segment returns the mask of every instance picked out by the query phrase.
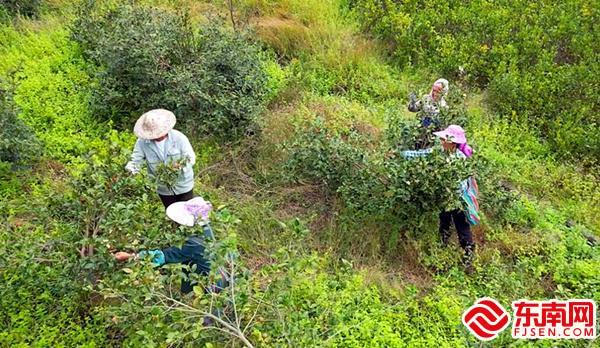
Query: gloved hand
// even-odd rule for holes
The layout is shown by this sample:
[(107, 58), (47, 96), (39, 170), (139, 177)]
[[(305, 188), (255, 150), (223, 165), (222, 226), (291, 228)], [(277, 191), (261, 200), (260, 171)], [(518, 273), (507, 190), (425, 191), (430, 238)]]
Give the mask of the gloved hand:
[(166, 263), (165, 258), (165, 256), (162, 250), (146, 250), (138, 252), (138, 256), (139, 258), (143, 258), (149, 255), (151, 256), (151, 260), (152, 264), (156, 267), (164, 265)]
[(139, 173), (140, 170), (139, 169), (133, 162), (128, 162), (125, 168), (127, 170), (134, 175)]
[(417, 99), (416, 94), (414, 92), (410, 92), (409, 95), (409, 102), (416, 103)]

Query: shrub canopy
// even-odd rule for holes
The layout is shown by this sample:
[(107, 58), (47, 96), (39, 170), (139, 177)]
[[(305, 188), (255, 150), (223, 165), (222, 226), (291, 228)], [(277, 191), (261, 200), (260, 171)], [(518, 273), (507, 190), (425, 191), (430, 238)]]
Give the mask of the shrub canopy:
[(87, 15), (80, 15), (72, 28), (73, 36), (83, 47), (85, 56), (99, 66), (97, 73), (99, 85), (94, 96), (93, 106), (98, 117), (107, 120), (112, 120), (119, 126), (129, 129), (140, 114), (153, 108), (165, 108), (174, 111), (181, 126), (190, 132), (228, 138), (238, 137), (252, 124), (255, 117), (262, 109), (267, 93), (267, 79), (258, 49), (241, 34), (212, 25), (202, 27), (195, 32), (186, 14), (178, 14), (155, 8), (123, 4), (111, 7), (103, 7), (96, 4), (86, 4), (79, 9)]
[(29, 127), (21, 120), (17, 117), (16, 108), (13, 102), (12, 97), (8, 91), (4, 90), (0, 86), (0, 162), (8, 162), (14, 164), (21, 164), (28, 163), (37, 158), (41, 149), (41, 145)]
[(40, 7), (42, 0), (2, 0), (0, 3), (0, 19), (2, 18), (3, 12), (11, 16), (15, 16), (19, 15), (29, 17), (37, 17), (39, 13)]
[(598, 11), (588, 0), (577, 0), (560, 2), (545, 0), (535, 2), (518, 0), (433, 1), (351, 0), (350, 5), (362, 20), (363, 28), (391, 45), (394, 58), (400, 66), (412, 65), (426, 67), (453, 79), (461, 79), (479, 87), (490, 87), (489, 102), (493, 109), (505, 117), (532, 127), (562, 155), (575, 155), (580, 158), (592, 152), (596, 160), (600, 159), (599, 114), (600, 95), (597, 91), (599, 31), (596, 27)]

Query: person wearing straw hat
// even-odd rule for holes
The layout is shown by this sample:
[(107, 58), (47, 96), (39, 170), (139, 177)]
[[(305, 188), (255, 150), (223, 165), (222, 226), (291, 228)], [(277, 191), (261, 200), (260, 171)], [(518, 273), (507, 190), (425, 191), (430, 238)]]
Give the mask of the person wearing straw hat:
[[(193, 198), (194, 177), (193, 168), (195, 161), (195, 154), (187, 136), (173, 128), (176, 122), (176, 117), (171, 111), (163, 109), (154, 109), (143, 114), (137, 121), (134, 127), (134, 133), (138, 137), (130, 160), (125, 168), (135, 175), (139, 172), (143, 162), (145, 162), (149, 172), (152, 176), (157, 177), (157, 192), (165, 208), (175, 202), (186, 201)], [(175, 182), (168, 183), (160, 180), (157, 175), (165, 168), (176, 173)]]
[[(144, 250), (137, 253), (133, 253), (121, 251), (115, 253), (114, 257), (117, 261), (122, 262), (132, 259), (149, 258), (155, 268), (168, 264), (178, 263), (187, 265), (191, 267), (196, 267), (194, 273), (205, 276), (209, 274), (211, 263), (206, 255), (205, 240), (214, 240), (214, 235), (210, 226), (208, 218), (212, 208), (212, 204), (199, 196), (185, 202), (177, 202), (172, 204), (166, 209), (166, 213), (169, 218), (179, 224), (190, 227), (197, 225), (202, 228), (204, 236), (192, 235), (187, 238), (181, 248), (173, 246), (161, 249), (149, 250)], [(187, 278), (182, 280), (181, 289), (183, 294), (191, 292), (194, 284)], [(217, 284), (216, 290), (223, 284)]]
[[(465, 253), (463, 260), (468, 272), (472, 272), (472, 261), (474, 257), (475, 247), (471, 230), (470, 225), (479, 223), (477, 196), (478, 192), (477, 185), (473, 177), (469, 177), (461, 182), (459, 191), (462, 199), (466, 202), (468, 210), (457, 209), (450, 211), (442, 211), (439, 216), (440, 221), (439, 228), (440, 237), (444, 246), (447, 246), (451, 236), (450, 231), (450, 226), (453, 221), (457, 231), (459, 242)], [(464, 159), (472, 157), (473, 153), (472, 148), (468, 145), (465, 130), (461, 127), (457, 125), (450, 125), (446, 129), (432, 133), (437, 137), (441, 139), (443, 150), (453, 157)], [(401, 155), (408, 159), (417, 157), (426, 156), (432, 153), (433, 147), (428, 149), (403, 151)]]

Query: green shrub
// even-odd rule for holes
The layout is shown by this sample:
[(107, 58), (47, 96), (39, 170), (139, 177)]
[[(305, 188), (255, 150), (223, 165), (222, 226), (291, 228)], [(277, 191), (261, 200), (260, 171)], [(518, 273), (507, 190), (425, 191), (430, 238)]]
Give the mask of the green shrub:
[(541, 1), (534, 3), (519, 1), (505, 1), (500, 3), (483, 0), (468, 2), (435, 2), (419, 1), (403, 2), (363, 0), (349, 1), (364, 28), (373, 32), (381, 38), (393, 44), (394, 53), (401, 64), (430, 65), (448, 76), (458, 76), (465, 73), (470, 81), (476, 81), (484, 85), (495, 76), (496, 70), (501, 63), (515, 63), (519, 69), (527, 69), (539, 63), (552, 62), (560, 64), (572, 64), (593, 59), (594, 33), (592, 29), (595, 13), (586, 0), (574, 0), (562, 3), (558, 7), (553, 1)]
[(3, 9), (9, 16), (15, 16), (19, 15), (29, 17), (38, 17), (42, 0), (2, 0), (0, 3), (0, 13)]
[[(346, 206), (351, 209), (356, 216), (375, 216), (392, 219), (403, 228), (418, 229), (434, 214), (443, 209), (450, 210), (461, 206), (458, 192), (459, 182), (473, 173), (475, 164), (473, 159), (468, 161), (452, 160), (443, 152), (436, 149), (428, 156), (408, 160), (399, 155), (399, 151), (407, 149), (384, 143), (376, 145), (372, 150), (364, 146), (370, 142), (354, 132), (338, 134), (328, 131), (318, 119), (307, 131), (303, 132), (289, 146), (288, 170), (298, 177), (322, 183), (332, 192), (338, 192)], [(414, 145), (416, 137), (411, 135), (405, 143)], [(421, 134), (418, 132), (405, 132), (406, 135)]]
[(12, 97), (9, 93), (0, 86), (0, 162), (8, 162), (14, 165), (30, 164), (34, 160), (38, 158), (42, 149), (41, 145), (30, 128), (25, 125), (17, 116), (16, 107), (13, 102)]
[(364, 141), (356, 132), (351, 132), (343, 137), (337, 134), (332, 134), (324, 125), (322, 119), (316, 119), (308, 130), (300, 132), (296, 138), (287, 147), (291, 152), (286, 165), (288, 170), (302, 177), (325, 185), (334, 191), (349, 177), (354, 170), (365, 164), (366, 154), (359, 144)]
[(61, 192), (56, 189), (56, 177), (39, 177), (33, 172), (27, 172), (27, 177), (20, 177), (18, 192), (10, 197), (2, 196), (0, 203), (0, 261), (2, 268), (0, 275), (0, 306), (2, 310), (0, 321), (0, 346), (9, 347), (83, 346), (88, 347), (103, 346), (105, 331), (92, 316), (92, 304), (85, 286), (91, 273), (83, 269), (77, 253), (74, 248), (79, 238), (79, 232), (68, 222), (52, 219), (49, 214), (52, 197), (60, 196)]
[(156, 8), (122, 4), (105, 8), (89, 2), (80, 8), (80, 14), (72, 29), (74, 38), (81, 44), (88, 59), (98, 65), (98, 87), (94, 95), (94, 110), (101, 119), (110, 119), (123, 128), (129, 129), (140, 114), (154, 108), (165, 108), (174, 111), (184, 129), (202, 136), (209, 135), (232, 138), (242, 135), (262, 109), (267, 93), (268, 82), (258, 50), (244, 36), (213, 25), (203, 27), (196, 33), (186, 15), (180, 15)]
[(510, 68), (492, 81), (489, 86), (488, 101), (492, 108), (508, 118), (515, 117), (535, 131), (549, 143), (553, 146), (552, 152), (565, 155), (586, 156), (595, 161), (600, 160), (600, 139), (597, 135), (600, 128), (600, 118), (594, 105), (600, 105), (600, 96), (590, 87), (596, 84), (595, 77), (599, 72), (597, 65), (589, 66), (585, 64), (556, 66), (540, 66), (525, 72)]
[(61, 195), (52, 198), (52, 215), (74, 225), (81, 235), (75, 246), (92, 269), (104, 270), (111, 247), (151, 242), (170, 226), (164, 218), (163, 209), (155, 196), (155, 185), (152, 179), (143, 174), (133, 176), (123, 168), (128, 158), (129, 148), (119, 140), (116, 131), (106, 140), (104, 153), (91, 153), (86, 157), (84, 168), (68, 181), (68, 189)]
[(19, 112), (18, 117), (33, 130), (39, 140), (43, 143), (46, 153), (50, 158), (69, 163), (78, 162), (81, 155), (102, 145), (95, 138), (106, 129), (93, 120), (88, 109), (92, 81), (86, 71), (88, 65), (84, 62), (77, 44), (68, 38), (68, 32), (64, 29), (48, 26), (36, 31), (18, 31), (10, 27), (0, 28), (0, 74), (9, 78), (14, 87), (13, 96)]
[(407, 160), (398, 155), (394, 155), (383, 160), (380, 167), (372, 168), (368, 171), (359, 172), (361, 175), (346, 182), (339, 190), (350, 207), (367, 214), (388, 214), (396, 219), (403, 227), (417, 230), (422, 227), (424, 222), (444, 209), (446, 211), (463, 207), (458, 192), (460, 182), (473, 174), (472, 161), (452, 160), (440, 150), (435, 149), (429, 156)]
[(550, 224), (552, 229), (552, 238), (554, 242), (548, 246), (550, 256), (548, 262), (548, 272), (550, 276), (556, 284), (556, 293), (565, 298), (589, 298), (597, 301), (600, 297), (600, 291), (597, 290), (600, 285), (600, 251), (597, 246), (592, 243), (586, 238), (585, 231), (581, 226), (576, 225), (569, 227), (554, 224)]
[(596, 44), (598, 37), (594, 25), (597, 11), (587, 0), (572, 0), (557, 4), (553, 1), (495, 1), (483, 0), (464, 2), (420, 1), (398, 2), (394, 1), (355, 0), (348, 2), (364, 28), (390, 44), (394, 57), (401, 66), (415, 65), (437, 71), (454, 80), (464, 80), (479, 87), (490, 87), (489, 103), (503, 118), (519, 120), (529, 125), (554, 146), (557, 155), (583, 157), (591, 152), (593, 160), (597, 160), (599, 139), (597, 131), (599, 127), (597, 107), (598, 97), (595, 78), (598, 74)]
[[(86, 273), (78, 266), (77, 257), (72, 248), (73, 236), (77, 234), (70, 226), (62, 224), (52, 224), (44, 227), (32, 225), (29, 220), (19, 226), (7, 223), (6, 228), (0, 228), (0, 238), (2, 242), (0, 247), (2, 270), (0, 274), (0, 304), (3, 316), (0, 320), (0, 346), (12, 347), (19, 346), (81, 346), (94, 347), (103, 345), (104, 337), (104, 330), (90, 315), (90, 303), (87, 299), (87, 293), (82, 285), (82, 275)], [(42, 219), (40, 212), (43, 207), (36, 204), (38, 219)], [(35, 204), (28, 200), (29, 207)]]
[(164, 211), (157, 198), (150, 199), (148, 182), (144, 176), (132, 176), (123, 169), (127, 154), (119, 135), (114, 131), (104, 143), (103, 150), (88, 157), (81, 172), (62, 183), (56, 178), (34, 178), (30, 184), (28, 196), (18, 195), (2, 207), (0, 259), (3, 269), (0, 279), (0, 303), (6, 316), (0, 321), (0, 346), (14, 346), (18, 344), (36, 346), (102, 346), (110, 333), (95, 314), (97, 304), (87, 288), (112, 268), (113, 263), (111, 253), (113, 246), (121, 247), (155, 242), (153, 238), (177, 238), (173, 234), (165, 233), (172, 226), (164, 220)]

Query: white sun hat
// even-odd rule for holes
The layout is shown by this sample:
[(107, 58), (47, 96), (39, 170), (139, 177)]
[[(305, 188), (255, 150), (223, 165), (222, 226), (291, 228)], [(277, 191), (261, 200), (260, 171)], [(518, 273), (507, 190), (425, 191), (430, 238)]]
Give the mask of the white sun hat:
[(169, 132), (174, 126), (176, 122), (176, 118), (173, 112), (165, 109), (154, 109), (143, 114), (137, 121), (134, 127), (134, 132), (137, 137), (150, 140), (160, 138)]
[(187, 201), (181, 202), (176, 202), (168, 206), (166, 213), (170, 219), (181, 225), (190, 226), (190, 227), (197, 223), (202, 225), (208, 223), (209, 214), (212, 209), (212, 204), (201, 197), (196, 197)]

